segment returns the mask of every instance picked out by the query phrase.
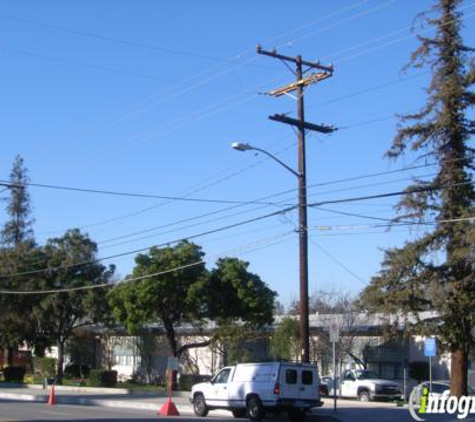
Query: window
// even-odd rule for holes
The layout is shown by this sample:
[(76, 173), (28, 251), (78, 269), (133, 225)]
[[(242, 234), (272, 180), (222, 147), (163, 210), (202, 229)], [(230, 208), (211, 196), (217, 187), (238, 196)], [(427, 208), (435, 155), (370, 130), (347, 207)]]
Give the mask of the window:
[(220, 373), (218, 373), (214, 380), (215, 383), (227, 383), (231, 369), (229, 368), (225, 368), (227, 369), (223, 369)]
[(357, 379), (360, 380), (377, 379), (380, 377), (379, 376), (376, 372), (365, 370), (357, 370), (359, 371), (355, 371)]
[(353, 381), (355, 381), (355, 377), (353, 373), (351, 371), (347, 371), (344, 375), (344, 380)]
[(306, 370), (302, 371), (302, 384), (307, 385), (312, 385), (313, 381), (313, 372), (311, 371)]
[(288, 384), (296, 384), (297, 382), (297, 371), (292, 369), (287, 369), (285, 373), (285, 382)]
[(434, 383), (432, 385), (432, 392), (434, 393), (443, 394), (445, 391), (450, 389), (450, 385)]

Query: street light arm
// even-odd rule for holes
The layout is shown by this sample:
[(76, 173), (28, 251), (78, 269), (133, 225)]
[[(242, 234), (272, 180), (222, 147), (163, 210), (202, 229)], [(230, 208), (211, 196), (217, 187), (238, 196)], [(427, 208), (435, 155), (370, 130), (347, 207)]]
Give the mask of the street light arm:
[(286, 169), (296, 176), (298, 178), (300, 178), (301, 175), (296, 171), (279, 159), (272, 154), (267, 151), (256, 147), (252, 147), (252, 149), (260, 152), (266, 155), (270, 158), (277, 162), (279, 164)]

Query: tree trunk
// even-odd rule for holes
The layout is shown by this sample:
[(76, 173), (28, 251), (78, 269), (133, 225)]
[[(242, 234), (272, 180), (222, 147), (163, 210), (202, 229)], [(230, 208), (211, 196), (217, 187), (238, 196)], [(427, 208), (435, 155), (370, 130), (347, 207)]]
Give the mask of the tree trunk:
[(465, 348), (456, 344), (451, 346), (451, 395), (455, 396), (460, 397), (467, 394), (467, 379), (468, 357)]
[(56, 375), (57, 384), (60, 385), (62, 384), (63, 375), (64, 355), (64, 341), (60, 341), (58, 344), (58, 351), (57, 372), (57, 377)]
[(7, 366), (13, 366), (14, 362), (13, 360), (14, 354), (14, 348), (12, 347), (8, 347), (6, 351), (7, 357)]
[[(175, 331), (173, 325), (173, 323), (167, 321), (166, 323), (162, 318), (166, 332), (167, 339), (171, 350), (172, 356), (177, 357), (178, 345), (177, 341), (176, 340)], [(174, 390), (178, 387), (177, 378), (177, 371), (172, 371), (172, 384)]]

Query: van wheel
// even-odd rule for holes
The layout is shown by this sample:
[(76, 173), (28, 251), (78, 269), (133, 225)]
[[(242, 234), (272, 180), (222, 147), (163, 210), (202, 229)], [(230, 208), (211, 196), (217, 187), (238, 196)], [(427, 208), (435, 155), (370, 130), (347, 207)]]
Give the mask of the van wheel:
[(247, 412), (245, 408), (236, 408), (231, 410), (234, 417), (239, 418), (243, 418), (245, 417)]
[(194, 403), (193, 408), (194, 406), (194, 412), (197, 416), (204, 417), (207, 415), (209, 410), (204, 397), (201, 393), (194, 398)]
[(359, 393), (358, 396), (359, 401), (364, 402), (369, 402), (370, 400), (370, 396), (368, 392), (364, 391), (363, 391)]
[(299, 422), (303, 421), (305, 417), (305, 413), (304, 410), (295, 408), (291, 409), (290, 409), (288, 413), (288, 417), (291, 422)]
[(247, 413), (249, 417), (252, 421), (261, 421), (265, 416), (265, 411), (263, 406), (260, 400), (256, 397), (251, 397), (253, 398), (250, 398), (247, 404)]

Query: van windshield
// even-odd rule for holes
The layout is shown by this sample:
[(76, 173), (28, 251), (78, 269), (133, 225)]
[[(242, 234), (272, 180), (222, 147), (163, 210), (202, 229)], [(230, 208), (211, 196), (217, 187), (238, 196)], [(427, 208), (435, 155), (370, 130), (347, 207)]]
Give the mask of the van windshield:
[(379, 378), (378, 374), (373, 371), (361, 370), (357, 370), (359, 371), (355, 371), (356, 378), (359, 380), (371, 379), (375, 379)]

